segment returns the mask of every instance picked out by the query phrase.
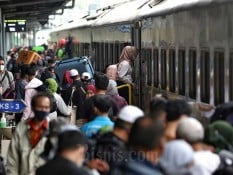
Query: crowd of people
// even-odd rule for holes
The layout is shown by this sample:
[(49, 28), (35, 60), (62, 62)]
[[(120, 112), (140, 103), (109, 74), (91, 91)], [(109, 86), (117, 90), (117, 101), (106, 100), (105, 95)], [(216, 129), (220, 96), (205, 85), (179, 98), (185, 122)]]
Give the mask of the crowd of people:
[[(192, 108), (186, 101), (178, 99), (172, 100), (157, 96), (152, 99), (148, 109), (143, 110), (138, 107), (128, 104), (126, 99), (118, 94), (117, 85), (126, 83), (134, 86), (132, 78), (132, 61), (137, 55), (136, 47), (126, 46), (123, 50), (117, 65), (111, 65), (107, 67), (105, 73), (96, 72), (94, 78), (87, 72), (81, 73), (76, 69), (66, 70), (62, 81), (57, 75), (54, 67), (57, 59), (53, 50), (46, 50), (40, 54), (41, 58), (37, 64), (19, 65), (16, 60), (20, 50), (30, 50), (30, 48), (21, 48), (8, 52), (7, 59), (0, 57), (0, 74), (1, 84), (0, 93), (2, 98), (12, 98), (15, 91), (15, 99), (23, 99), (27, 106), (23, 113), (15, 115), (17, 126), (15, 130), (7, 153), (6, 170), (3, 174), (12, 175), (45, 175), (49, 174), (64, 175), (94, 175), (98, 174), (105, 175), (209, 175), (227, 175), (233, 174), (233, 123), (229, 120), (216, 120), (204, 124), (192, 115)], [(75, 120), (82, 122), (78, 126), (70, 123), (75, 114)], [(233, 111), (226, 114), (231, 116)]]

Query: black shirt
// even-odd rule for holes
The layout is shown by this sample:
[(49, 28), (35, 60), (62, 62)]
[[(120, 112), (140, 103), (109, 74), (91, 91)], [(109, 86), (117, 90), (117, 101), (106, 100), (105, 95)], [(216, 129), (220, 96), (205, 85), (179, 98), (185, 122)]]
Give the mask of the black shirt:
[(36, 174), (37, 175), (89, 175), (89, 173), (84, 169), (80, 167), (79, 167), (74, 163), (60, 156), (56, 156), (53, 160), (50, 161), (46, 164), (37, 169)]

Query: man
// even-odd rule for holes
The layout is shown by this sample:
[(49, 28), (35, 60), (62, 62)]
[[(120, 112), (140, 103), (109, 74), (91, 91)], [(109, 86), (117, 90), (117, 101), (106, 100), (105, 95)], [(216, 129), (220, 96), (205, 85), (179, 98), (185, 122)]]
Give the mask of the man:
[(127, 161), (127, 153), (126, 144), (128, 141), (129, 134), (132, 126), (136, 119), (137, 119), (144, 116), (144, 112), (142, 110), (135, 106), (125, 106), (119, 113), (119, 114), (114, 126), (114, 130), (111, 132), (106, 133), (100, 135), (95, 138), (96, 142), (94, 146), (93, 152), (94, 153), (90, 154), (95, 156), (95, 158), (101, 159), (107, 161), (111, 168), (114, 164), (120, 163), (123, 161)]
[(48, 68), (47, 68), (41, 73), (41, 77), (40, 78), (42, 82), (45, 82), (48, 78), (52, 78), (56, 80), (59, 85), (60, 80), (59, 79), (59, 78), (55, 72), (55, 69), (54, 69), (56, 61), (53, 59), (49, 59), (48, 62)]
[(25, 99), (24, 99), (27, 106), (23, 113), (23, 119), (26, 120), (31, 117), (33, 116), (32, 110), (31, 107), (31, 101), (34, 95), (36, 95), (38, 93), (37, 88), (43, 84), (43, 82), (37, 78), (36, 77), (37, 69), (35, 65), (31, 65), (27, 68), (26, 73), (28, 79), (28, 83), (25, 87)]
[(176, 139), (176, 132), (177, 126), (179, 122), (182, 118), (186, 118), (189, 117), (192, 111), (191, 112), (191, 108), (188, 103), (183, 100), (178, 99), (176, 100), (171, 100), (167, 102), (166, 107), (167, 116), (166, 119), (166, 129), (165, 134), (167, 141), (170, 141)]
[(94, 120), (89, 122), (82, 126), (81, 131), (89, 138), (90, 138), (96, 134), (102, 128), (112, 128), (114, 124), (109, 118), (108, 115), (109, 110), (111, 107), (110, 99), (105, 95), (95, 95), (93, 99), (93, 108), (95, 115), (96, 116)]
[(46, 140), (45, 134), (47, 130), (48, 126), (47, 116), (48, 116), (52, 107), (52, 103), (49, 94), (45, 93), (39, 93), (33, 97), (31, 103), (31, 107), (34, 113), (33, 118), (27, 121), (21, 121), (17, 126), (10, 144), (8, 152), (7, 161), (7, 175), (27, 175), (34, 172), (37, 167), (41, 166), (44, 162), (40, 157), (40, 154), (44, 151), (44, 147)]
[(113, 167), (110, 173), (112, 175), (117, 175), (121, 174), (130, 175), (160, 175), (162, 174), (157, 167), (156, 164), (160, 155), (159, 154), (161, 150), (163, 143), (164, 127), (161, 122), (160, 120), (153, 121), (150, 117), (142, 117), (138, 119), (137, 119), (133, 125), (130, 132), (128, 144), (130, 149), (130, 155), (129, 160)]
[(211, 152), (203, 142), (204, 136), (204, 129), (200, 122), (194, 118), (185, 118), (181, 120), (180, 121), (177, 127), (176, 134), (176, 135), (178, 139), (182, 139), (188, 142), (192, 147), (195, 152), (194, 157), (196, 165), (200, 166), (201, 167), (204, 174), (205, 175), (209, 175), (213, 174), (220, 164), (220, 159), (218, 155)]
[[(104, 74), (99, 72), (97, 72), (94, 77), (95, 81), (96, 93), (98, 95), (105, 95), (106, 93), (109, 82), (109, 81), (108, 77)], [(90, 121), (95, 118), (95, 115), (93, 109), (93, 98), (95, 97), (92, 97), (85, 100), (84, 107), (84, 117), (89, 121)], [(119, 112), (118, 109), (117, 104), (112, 100), (110, 100), (111, 107), (110, 111), (109, 109), (109, 114), (108, 116), (112, 119), (117, 116), (118, 112)], [(108, 98), (110, 99), (110, 97)]]
[(6, 70), (5, 63), (5, 62), (4, 58), (0, 56), (0, 88), (3, 95), (5, 93), (7, 89), (12, 88), (14, 88), (14, 78), (12, 73)]
[(57, 154), (54, 159), (53, 159), (43, 166), (37, 169), (36, 174), (37, 175), (89, 175), (89, 174), (86, 170), (82, 168), (83, 163), (85, 159), (86, 150), (87, 150), (86, 146), (88, 141), (86, 137), (80, 133), (80, 132), (77, 128), (75, 129), (70, 128), (70, 129), (62, 131), (58, 136), (58, 147)]

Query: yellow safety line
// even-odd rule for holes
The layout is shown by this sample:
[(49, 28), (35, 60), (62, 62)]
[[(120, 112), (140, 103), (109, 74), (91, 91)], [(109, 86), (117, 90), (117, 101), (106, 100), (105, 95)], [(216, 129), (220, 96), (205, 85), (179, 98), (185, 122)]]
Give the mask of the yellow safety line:
[(121, 89), (127, 87), (128, 87), (128, 88), (129, 100), (128, 98), (129, 102), (129, 105), (132, 105), (132, 88), (130, 84), (123, 84), (125, 85), (117, 86), (117, 89)]

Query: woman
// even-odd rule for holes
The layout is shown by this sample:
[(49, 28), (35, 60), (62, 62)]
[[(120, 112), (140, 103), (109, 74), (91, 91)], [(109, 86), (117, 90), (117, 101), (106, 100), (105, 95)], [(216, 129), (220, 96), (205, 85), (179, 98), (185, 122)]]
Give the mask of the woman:
[(136, 47), (132, 46), (126, 46), (122, 51), (119, 61), (117, 71), (119, 83), (120, 81), (123, 84), (128, 83), (132, 85), (133, 85), (132, 74), (132, 61), (135, 59), (137, 55), (137, 51)]
[(94, 85), (90, 84), (89, 83), (86, 87), (86, 99), (87, 99), (95, 95), (96, 93), (96, 89)]
[[(57, 107), (57, 108), (63, 116), (69, 116), (72, 114), (69, 111), (68, 107), (67, 106), (64, 101), (60, 95), (56, 93), (57, 91), (58, 86), (56, 80), (52, 79), (54, 78), (50, 78), (46, 80), (46, 84), (48, 88), (48, 89), (53, 95), (56, 101)], [(57, 111), (56, 111), (52, 113), (48, 116), (50, 120), (58, 118), (57, 117)]]

